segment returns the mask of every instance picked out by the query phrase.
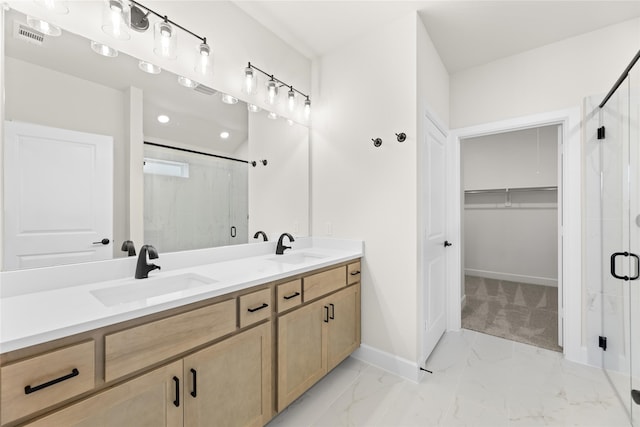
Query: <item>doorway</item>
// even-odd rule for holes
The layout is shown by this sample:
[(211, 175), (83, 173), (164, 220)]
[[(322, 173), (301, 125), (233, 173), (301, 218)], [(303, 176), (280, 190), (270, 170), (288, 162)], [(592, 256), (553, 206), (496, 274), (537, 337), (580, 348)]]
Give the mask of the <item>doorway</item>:
[(562, 252), (561, 229), (561, 189), (562, 165), (560, 161), (562, 150), (562, 125), (554, 124), (468, 138), (461, 140), (461, 174), (463, 207), (462, 218), (462, 327), (484, 333), (556, 351), (562, 351), (562, 293), (561, 256)]

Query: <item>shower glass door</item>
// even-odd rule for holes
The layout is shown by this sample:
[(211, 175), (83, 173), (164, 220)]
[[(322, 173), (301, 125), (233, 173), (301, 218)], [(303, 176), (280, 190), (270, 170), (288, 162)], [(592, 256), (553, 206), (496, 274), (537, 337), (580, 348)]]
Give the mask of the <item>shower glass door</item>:
[[(628, 77), (629, 85), (629, 113), (628, 117), (629, 137), (629, 169), (628, 173), (629, 191), (629, 252), (633, 254), (640, 254), (640, 70), (631, 70)], [(640, 280), (631, 280), (629, 284), (630, 325), (631, 385), (632, 394), (631, 407), (632, 422), (635, 427), (640, 427)], [(630, 277), (636, 277), (640, 275), (640, 261), (636, 258), (630, 256)]]
[(628, 274), (628, 257), (623, 254), (628, 251), (629, 208), (628, 203), (629, 190), (628, 171), (629, 160), (628, 127), (628, 104), (629, 86), (626, 80), (614, 94), (600, 112), (600, 125), (604, 126), (605, 138), (599, 143), (600, 155), (601, 186), (600, 191), (601, 206), (602, 284), (602, 334), (606, 339), (606, 349), (602, 352), (604, 369), (629, 414), (631, 413), (630, 378), (631, 368), (630, 343), (629, 281), (624, 279)]

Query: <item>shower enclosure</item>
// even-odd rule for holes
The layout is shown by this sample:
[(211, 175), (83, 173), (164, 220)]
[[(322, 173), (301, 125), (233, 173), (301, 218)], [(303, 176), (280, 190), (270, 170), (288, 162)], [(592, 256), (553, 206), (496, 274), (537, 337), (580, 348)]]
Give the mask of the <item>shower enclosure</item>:
[(248, 163), (244, 161), (185, 150), (145, 143), (144, 188), (144, 235), (145, 243), (154, 245), (161, 253), (239, 244), (248, 242)]
[[(632, 425), (640, 427), (640, 279), (640, 173), (640, 67), (632, 68), (640, 56), (639, 52), (609, 93), (598, 105), (593, 99), (587, 100), (587, 111), (593, 111), (587, 119), (585, 165), (586, 221), (585, 235), (586, 241), (586, 267), (588, 309), (595, 315), (600, 311), (600, 335), (591, 337), (600, 347), (603, 369), (628, 412)], [(596, 309), (595, 296), (600, 296), (600, 310)], [(592, 262), (598, 256), (600, 263)], [(599, 281), (600, 289), (595, 289)]]

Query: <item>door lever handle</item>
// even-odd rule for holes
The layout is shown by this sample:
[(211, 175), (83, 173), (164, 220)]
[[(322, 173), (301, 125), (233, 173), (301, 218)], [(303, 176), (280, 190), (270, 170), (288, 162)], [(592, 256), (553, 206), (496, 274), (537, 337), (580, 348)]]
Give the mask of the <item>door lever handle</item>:
[(110, 242), (111, 241), (107, 238), (103, 238), (101, 241), (93, 242), (92, 244), (96, 245), (100, 244), (104, 245), (108, 245)]
[(445, 240), (444, 245), (445, 248), (453, 245), (451, 244), (453, 243), (448, 242), (450, 241)]

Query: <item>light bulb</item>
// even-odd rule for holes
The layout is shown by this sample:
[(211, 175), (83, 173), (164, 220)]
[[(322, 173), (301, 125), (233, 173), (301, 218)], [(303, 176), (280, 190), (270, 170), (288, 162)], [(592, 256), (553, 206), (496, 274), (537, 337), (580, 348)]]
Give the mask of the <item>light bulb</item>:
[(220, 133), (220, 138), (224, 139), (228, 139), (230, 135), (230, 133), (226, 131), (224, 131)]
[(278, 87), (276, 81), (271, 78), (267, 83), (267, 103), (271, 105), (275, 104), (275, 102), (278, 92)]
[(261, 109), (259, 106), (249, 103), (248, 102), (247, 107), (248, 111), (254, 113), (261, 111)]
[(105, 33), (117, 39), (126, 40), (130, 38), (127, 22), (129, 9), (121, 0), (109, 0), (106, 4), (103, 14), (103, 23), (102, 28)]
[(58, 14), (66, 14), (70, 11), (67, 6), (67, 2), (64, 0), (36, 0), (36, 3), (45, 8), (49, 11)]
[(205, 39), (205, 42), (201, 43), (198, 47), (198, 55), (196, 64), (195, 71), (202, 75), (206, 75), (210, 69), (210, 60), (211, 62), (210, 54), (211, 50)]
[(162, 115), (158, 115), (157, 118), (158, 122), (162, 124), (166, 124), (169, 123), (170, 119), (170, 117), (164, 114), (160, 114)]
[(296, 96), (295, 92), (291, 86), (289, 92), (288, 90), (287, 99), (287, 103), (289, 111), (292, 112), (294, 111), (296, 104)]
[(255, 90), (255, 81), (256, 79), (254, 71), (249, 65), (248, 67), (246, 67), (244, 72), (245, 74), (245, 83), (244, 88), (246, 93), (249, 94), (253, 94)]

